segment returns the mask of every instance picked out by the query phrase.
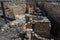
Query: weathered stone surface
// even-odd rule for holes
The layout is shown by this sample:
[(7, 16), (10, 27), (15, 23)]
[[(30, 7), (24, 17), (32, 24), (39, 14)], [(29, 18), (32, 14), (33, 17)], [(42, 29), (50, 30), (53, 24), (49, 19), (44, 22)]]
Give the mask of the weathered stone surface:
[(11, 18), (15, 18), (13, 17), (17, 15), (25, 14), (26, 8), (26, 4), (25, 0), (12, 0), (12, 2), (9, 2), (5, 3), (5, 7), (9, 9), (5, 9), (6, 11), (6, 16)]

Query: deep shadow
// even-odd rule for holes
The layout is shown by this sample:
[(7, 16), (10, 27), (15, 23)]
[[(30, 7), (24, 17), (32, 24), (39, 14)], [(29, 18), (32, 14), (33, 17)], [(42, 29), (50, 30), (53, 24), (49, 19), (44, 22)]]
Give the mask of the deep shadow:
[(49, 19), (51, 23), (51, 27), (50, 34), (53, 35), (56, 40), (58, 40), (56, 39), (60, 40), (60, 25), (59, 21), (56, 21), (58, 20), (54, 18), (53, 15), (49, 15), (51, 14), (47, 11), (46, 10), (44, 7), (44, 3), (42, 6), (43, 7), (39, 7), (42, 11), (43, 16), (45, 16)]

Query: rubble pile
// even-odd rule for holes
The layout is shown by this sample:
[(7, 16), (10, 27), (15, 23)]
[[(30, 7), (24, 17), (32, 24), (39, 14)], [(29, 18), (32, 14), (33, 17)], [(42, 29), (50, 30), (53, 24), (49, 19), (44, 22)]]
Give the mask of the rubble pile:
[[(15, 0), (11, 2), (5, 7), (8, 7), (4, 10), (6, 11), (6, 16), (10, 18), (15, 18), (15, 20), (8, 22), (10, 23), (5, 24), (2, 26), (0, 31), (4, 33), (4, 34), (1, 35), (6, 35), (7, 38), (12, 39), (19, 39), (20, 37), (20, 40), (26, 39), (27, 40), (27, 39), (30, 40), (35, 40), (47, 37), (50, 35), (48, 35), (49, 33), (51, 28), (51, 24), (48, 18), (42, 15), (41, 11), (37, 6), (34, 10), (33, 8), (34, 7), (30, 5), (29, 7), (28, 5), (28, 13), (25, 13), (26, 9), (26, 5), (25, 0), (21, 1), (23, 0)], [(38, 38), (36, 39), (32, 37), (34, 37)], [(10, 4), (11, 4), (11, 5), (10, 6)], [(30, 6), (31, 6), (31, 7), (30, 8)]]
[(13, 38), (18, 38), (20, 33), (25, 33), (26, 32), (25, 25), (25, 21), (24, 16), (20, 16), (22, 17), (18, 18), (15, 20), (11, 22), (4, 25), (3, 26), (2, 28), (1, 26), (1, 31), (4, 32), (3, 36), (5, 33), (6, 32), (8, 37), (10, 38), (15, 37)]
[[(44, 37), (42, 39), (46, 37), (46, 38), (49, 37), (51, 26), (51, 24), (48, 18), (46, 17), (42, 17), (44, 16), (39, 17), (39, 18), (35, 16), (32, 17), (32, 14), (31, 17), (29, 15), (30, 19), (30, 22), (27, 23), (26, 28), (33, 29), (34, 33), (38, 34), (40, 37)], [(35, 38), (34, 39), (32, 34), (32, 40), (36, 39)]]
[[(37, 12), (35, 11), (31, 14), (27, 14), (25, 15), (29, 17), (29, 21), (26, 26), (27, 28), (32, 29), (33, 29), (34, 34), (32, 32), (31, 37), (32, 37), (31, 40), (37, 40), (38, 40), (38, 36), (37, 39), (36, 38), (35, 39), (36, 35), (39, 35), (41, 38), (43, 40), (46, 38), (51, 37), (49, 36), (50, 34), (51, 24), (48, 18), (44, 16), (42, 16), (41, 10), (40, 12), (38, 11)], [(32, 36), (36, 33), (35, 37), (34, 36)], [(39, 10), (41, 9), (37, 9)]]

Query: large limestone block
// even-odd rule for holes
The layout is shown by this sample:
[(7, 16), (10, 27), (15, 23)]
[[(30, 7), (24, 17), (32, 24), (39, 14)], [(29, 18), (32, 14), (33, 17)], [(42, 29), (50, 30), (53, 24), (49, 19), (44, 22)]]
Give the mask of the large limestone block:
[(16, 5), (14, 4), (13, 6), (9, 6), (9, 8), (13, 10), (14, 15), (17, 15), (24, 14), (26, 9), (26, 5), (22, 4), (19, 6), (20, 5)]

